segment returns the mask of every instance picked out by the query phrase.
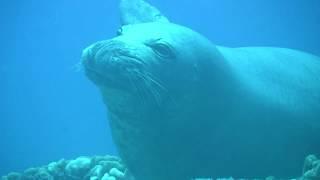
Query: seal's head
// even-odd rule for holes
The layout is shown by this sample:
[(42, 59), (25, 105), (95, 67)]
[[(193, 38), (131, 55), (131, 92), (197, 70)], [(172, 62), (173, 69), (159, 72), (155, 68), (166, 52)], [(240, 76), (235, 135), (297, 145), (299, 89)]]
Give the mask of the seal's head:
[[(201, 78), (199, 72), (206, 72), (198, 68), (206, 68), (209, 62), (210, 56), (218, 56), (217, 52), (212, 51), (214, 46), (207, 40), (199, 34), (185, 27), (171, 23), (163, 22), (149, 22), (123, 26), (119, 29), (116, 37), (108, 40), (98, 42), (85, 49), (83, 55), (83, 63), (87, 76), (102, 89), (115, 89), (120, 90), (124, 93), (128, 93), (136, 97), (143, 92), (136, 92), (140, 90), (144, 91), (146, 90), (153, 95), (154, 102), (158, 103), (162, 98), (157, 96), (163, 91), (180, 92)], [(207, 47), (212, 45), (212, 49)]]

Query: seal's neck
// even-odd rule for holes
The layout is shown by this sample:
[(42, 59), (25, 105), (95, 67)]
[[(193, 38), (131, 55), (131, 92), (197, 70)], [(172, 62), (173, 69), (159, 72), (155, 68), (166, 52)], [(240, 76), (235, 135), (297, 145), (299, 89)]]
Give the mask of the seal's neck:
[[(202, 62), (202, 67), (201, 76), (201, 82), (198, 84), (204, 86), (199, 88), (202, 93), (203, 102), (207, 102), (209, 107), (216, 110), (214, 112), (219, 112), (224, 115), (232, 114), (235, 109), (236, 111), (235, 105), (240, 102), (237, 102), (241, 94), (241, 85), (236, 77), (228, 60), (224, 56), (222, 51), (221, 51), (219, 46), (212, 45), (210, 54), (209, 58)], [(224, 119), (228, 119), (225, 116)]]

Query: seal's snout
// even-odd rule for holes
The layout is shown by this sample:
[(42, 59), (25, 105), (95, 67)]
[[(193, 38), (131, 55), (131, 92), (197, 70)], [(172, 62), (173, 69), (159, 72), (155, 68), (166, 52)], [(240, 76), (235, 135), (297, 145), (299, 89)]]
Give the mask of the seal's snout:
[(102, 68), (106, 69), (113, 70), (124, 68), (129, 68), (133, 66), (137, 66), (142, 65), (143, 62), (133, 53), (133, 48), (131, 48), (126, 44), (124, 42), (112, 40), (110, 41), (104, 41), (98, 42), (92, 45), (84, 50), (82, 58), (84, 66), (90, 68), (98, 69)]
[(114, 63), (117, 59), (112, 57), (116, 57), (116, 56), (119, 52), (123, 52), (125, 47), (124, 47), (123, 43), (110, 41), (100, 41), (90, 46), (84, 50), (82, 56), (82, 60), (85, 66), (89, 66), (91, 68), (98, 68), (95, 66), (100, 66), (104, 64), (110, 63), (110, 64)]
[(121, 81), (127, 77), (133, 75), (133, 72), (136, 72), (144, 66), (143, 62), (135, 53), (134, 49), (125, 43), (117, 40), (109, 40), (105, 41), (101, 41), (94, 44), (90, 46), (83, 51), (82, 58), (82, 63), (84, 67), (86, 74), (91, 80), (95, 82), (103, 80), (114, 81)]

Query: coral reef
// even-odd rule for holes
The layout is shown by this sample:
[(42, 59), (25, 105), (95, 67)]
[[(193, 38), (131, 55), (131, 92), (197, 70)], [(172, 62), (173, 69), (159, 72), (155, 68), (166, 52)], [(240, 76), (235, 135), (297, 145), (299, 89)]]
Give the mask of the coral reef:
[[(62, 159), (56, 162), (53, 162), (45, 166), (40, 167), (36, 168), (30, 168), (21, 173), (12, 172), (5, 176), (3, 176), (1, 180), (134, 180), (133, 176), (129, 172), (125, 166), (122, 162), (120, 158), (113, 156), (106, 155), (108, 156), (97, 156), (89, 157), (83, 156), (73, 160), (68, 160)], [(320, 180), (320, 160), (314, 155), (310, 155), (306, 157), (303, 168), (303, 176), (295, 180)], [(277, 180), (277, 178), (273, 177), (268, 177), (264, 180)], [(230, 177), (231, 178), (222, 178), (218, 180), (236, 180)], [(211, 179), (205, 179), (194, 179), (197, 180), (213, 180)]]
[(112, 156), (107, 155), (107, 156), (82, 157), (72, 160), (68, 160), (62, 159), (56, 162), (53, 162), (45, 166), (36, 168), (30, 168), (26, 170), (22, 173), (15, 173), (17, 172), (10, 173), (6, 176), (3, 176), (1, 180), (133, 180), (133, 177), (131, 176), (126, 168), (118, 157)]
[(302, 179), (305, 180), (320, 180), (320, 159), (319, 159), (314, 155), (310, 155), (306, 157), (304, 164), (303, 171), (303, 175)]

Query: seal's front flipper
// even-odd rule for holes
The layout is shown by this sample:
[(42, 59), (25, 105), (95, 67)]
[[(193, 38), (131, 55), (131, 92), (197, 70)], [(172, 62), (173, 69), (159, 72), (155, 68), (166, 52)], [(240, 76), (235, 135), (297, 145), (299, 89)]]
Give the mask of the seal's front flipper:
[(159, 10), (146, 2), (142, 0), (121, 0), (120, 5), (121, 17), (121, 21), (122, 25), (134, 24), (159, 21), (157, 22), (169, 22), (169, 20), (164, 16), (163, 16)]

